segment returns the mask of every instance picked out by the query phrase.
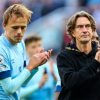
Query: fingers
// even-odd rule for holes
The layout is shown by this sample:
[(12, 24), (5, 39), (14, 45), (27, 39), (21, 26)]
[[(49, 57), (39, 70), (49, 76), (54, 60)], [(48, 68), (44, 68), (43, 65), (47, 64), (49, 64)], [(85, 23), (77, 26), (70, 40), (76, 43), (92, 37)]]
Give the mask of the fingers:
[(98, 46), (98, 51), (100, 51), (100, 46)]
[(32, 56), (31, 60), (30, 58), (29, 66), (35, 66), (31, 68), (31, 69), (41, 65), (47, 62), (51, 55), (52, 49), (44, 52), (45, 51), (42, 51), (44, 49), (41, 50), (39, 50), (43, 52), (40, 52)]
[(40, 52), (34, 55), (33, 54), (29, 61), (29, 63), (27, 67), (30, 71), (35, 68), (47, 62), (51, 55), (52, 49), (44, 52), (44, 51), (45, 50), (41, 49), (38, 51)]
[(46, 52), (48, 52), (47, 57), (49, 59), (53, 50), (51, 49)]
[(42, 65), (46, 63), (50, 57), (52, 52), (52, 49), (41, 53), (41, 57), (42, 61), (40, 65)]
[(51, 50), (48, 50), (49, 55), (51, 56), (51, 54), (53, 50), (54, 49), (49, 49)]
[(96, 59), (99, 63), (100, 61), (100, 50), (98, 50), (95, 56), (95, 61)]
[(46, 63), (48, 61), (46, 59), (42, 61), (40, 65), (42, 65)]
[(52, 48), (51, 50), (45, 51), (44, 54), (45, 57), (44, 57), (47, 61), (50, 57), (52, 52)]

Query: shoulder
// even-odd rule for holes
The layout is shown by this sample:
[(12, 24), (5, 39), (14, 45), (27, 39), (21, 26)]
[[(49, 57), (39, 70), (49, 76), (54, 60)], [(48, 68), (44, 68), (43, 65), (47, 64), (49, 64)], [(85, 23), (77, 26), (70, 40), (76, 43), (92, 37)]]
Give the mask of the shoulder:
[(7, 48), (4, 44), (0, 42), (0, 55), (8, 56), (7, 55), (9, 54), (9, 50)]
[(10, 57), (10, 54), (8, 49), (4, 46), (1, 46), (0, 44), (0, 58), (2, 61), (9, 62), (10, 60), (9, 61)]
[(59, 53), (57, 57), (57, 58), (61, 57), (68, 58), (73, 56), (74, 51), (69, 47), (67, 48), (66, 48)]
[(9, 53), (8, 47), (6, 42), (4, 38), (4, 36), (0, 36), (0, 54), (5, 54)]
[(82, 55), (80, 53), (80, 52), (76, 47), (75, 45), (68, 45), (70, 46), (66, 46), (65, 49), (60, 52), (57, 57), (57, 64), (65, 63), (69, 63), (72, 64), (70, 63), (75, 62), (77, 57)]
[(4, 38), (4, 36), (0, 36), (0, 55), (1, 55), (5, 58), (9, 58), (10, 54), (8, 45)]
[(58, 54), (57, 59), (57, 66), (58, 66), (69, 63), (71, 60), (72, 62), (73, 57), (70, 51), (65, 49), (66, 50), (63, 50)]

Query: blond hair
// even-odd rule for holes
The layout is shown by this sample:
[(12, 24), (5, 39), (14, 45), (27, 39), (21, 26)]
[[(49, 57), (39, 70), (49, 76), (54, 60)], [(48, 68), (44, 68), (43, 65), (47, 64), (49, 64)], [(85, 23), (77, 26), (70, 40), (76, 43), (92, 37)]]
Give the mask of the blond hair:
[(3, 24), (6, 25), (7, 25), (9, 19), (12, 18), (12, 15), (16, 15), (18, 17), (26, 17), (27, 19), (28, 24), (29, 23), (31, 18), (32, 12), (33, 11), (31, 11), (23, 5), (21, 4), (14, 4), (8, 8), (4, 13), (3, 18)]

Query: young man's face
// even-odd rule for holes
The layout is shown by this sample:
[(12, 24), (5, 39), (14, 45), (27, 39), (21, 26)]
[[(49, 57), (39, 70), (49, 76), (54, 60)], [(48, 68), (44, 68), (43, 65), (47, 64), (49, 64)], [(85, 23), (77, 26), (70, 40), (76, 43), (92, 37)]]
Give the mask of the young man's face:
[(26, 47), (28, 55), (31, 57), (32, 55), (37, 53), (39, 48), (42, 48), (42, 41), (40, 39), (39, 41), (35, 41), (28, 44)]
[(15, 44), (21, 41), (24, 35), (25, 30), (26, 32), (27, 22), (27, 18), (23, 17), (17, 17), (14, 15), (11, 16), (13, 17), (9, 19), (7, 25), (4, 25), (4, 29), (6, 33), (6, 37), (9, 39), (12, 44)]
[(76, 22), (76, 25), (72, 35), (73, 35), (74, 38), (75, 36), (76, 43), (79, 42), (83, 44), (85, 44), (89, 42), (90, 41), (91, 41), (93, 35), (93, 31), (92, 30), (90, 21), (85, 17), (79, 17)]

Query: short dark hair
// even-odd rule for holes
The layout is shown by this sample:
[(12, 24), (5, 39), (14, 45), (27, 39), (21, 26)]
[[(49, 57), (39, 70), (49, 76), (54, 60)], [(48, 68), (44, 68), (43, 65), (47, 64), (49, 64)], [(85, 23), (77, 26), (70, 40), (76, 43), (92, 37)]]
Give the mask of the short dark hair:
[(25, 45), (26, 46), (28, 46), (30, 43), (40, 41), (43, 39), (39, 36), (28, 36), (28, 37), (24, 39)]

